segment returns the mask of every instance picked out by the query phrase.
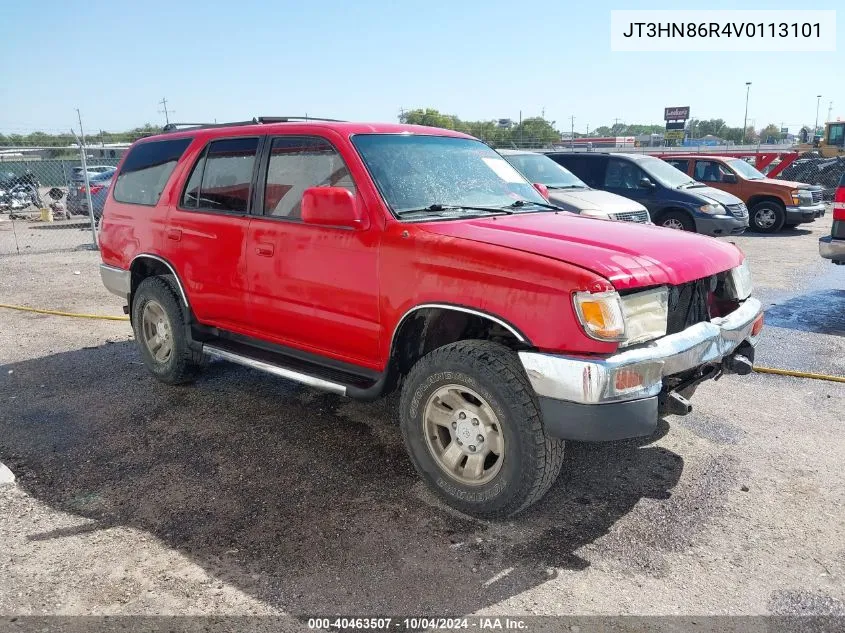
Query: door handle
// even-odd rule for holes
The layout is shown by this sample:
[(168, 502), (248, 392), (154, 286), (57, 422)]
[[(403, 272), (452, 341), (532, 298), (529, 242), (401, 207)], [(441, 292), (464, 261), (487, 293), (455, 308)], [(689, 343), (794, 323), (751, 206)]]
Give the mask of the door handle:
[(269, 257), (273, 256), (274, 252), (274, 245), (270, 243), (258, 243), (256, 249), (256, 253), (260, 256)]
[(167, 235), (168, 239), (175, 241), (180, 241), (181, 239), (182, 233), (181, 229), (168, 228), (167, 231)]

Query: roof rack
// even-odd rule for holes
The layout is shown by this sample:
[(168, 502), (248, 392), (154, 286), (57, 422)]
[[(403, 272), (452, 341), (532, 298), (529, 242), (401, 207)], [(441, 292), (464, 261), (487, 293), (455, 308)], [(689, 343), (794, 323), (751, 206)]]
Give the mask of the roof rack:
[(345, 122), (342, 120), (329, 118), (306, 116), (259, 116), (247, 121), (243, 121), (223, 123), (168, 123), (162, 129), (163, 133), (173, 132), (185, 129), (198, 129), (237, 126), (259, 124), (269, 124), (302, 121)]

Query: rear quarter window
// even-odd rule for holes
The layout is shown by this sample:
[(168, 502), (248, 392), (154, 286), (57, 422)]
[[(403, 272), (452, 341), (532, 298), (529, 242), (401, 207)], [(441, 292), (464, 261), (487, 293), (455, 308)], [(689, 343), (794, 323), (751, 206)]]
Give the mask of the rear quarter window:
[(179, 159), (193, 138), (179, 138), (157, 141), (150, 141), (139, 144), (131, 149), (117, 177), (114, 189), (114, 199), (119, 202), (149, 206), (156, 205)]
[(607, 163), (607, 157), (600, 155), (593, 156), (571, 155), (561, 154), (549, 156), (556, 162), (566, 168), (591, 187), (596, 188), (602, 188), (604, 181), (605, 167)]

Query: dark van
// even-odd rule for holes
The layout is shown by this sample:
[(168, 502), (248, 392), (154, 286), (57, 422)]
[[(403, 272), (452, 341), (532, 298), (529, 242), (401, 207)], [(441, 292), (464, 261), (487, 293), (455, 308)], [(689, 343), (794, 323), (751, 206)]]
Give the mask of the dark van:
[(742, 234), (748, 226), (748, 211), (745, 204), (736, 196), (702, 184), (666, 162), (653, 156), (637, 154), (591, 152), (551, 152), (548, 156), (572, 172), (591, 187), (623, 196), (638, 202), (647, 208), (653, 222), (662, 226), (714, 236)]

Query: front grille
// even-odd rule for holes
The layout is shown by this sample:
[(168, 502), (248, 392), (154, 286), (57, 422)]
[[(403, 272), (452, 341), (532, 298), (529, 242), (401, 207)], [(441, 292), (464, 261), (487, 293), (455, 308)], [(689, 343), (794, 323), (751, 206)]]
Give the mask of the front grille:
[(816, 204), (822, 202), (823, 196), (823, 192), (820, 188), (819, 190), (812, 190), (812, 200), (814, 204)]
[(742, 203), (738, 204), (726, 205), (728, 210), (733, 216), (741, 218), (748, 217), (748, 211), (746, 205)]
[(614, 218), (618, 221), (634, 222), (641, 223), (647, 223), (650, 221), (650, 217), (647, 211), (643, 210), (644, 211), (621, 212), (614, 214)]
[(714, 278), (708, 277), (669, 288), (667, 334), (675, 334), (693, 325), (710, 320), (709, 305), (709, 295), (714, 285)]

